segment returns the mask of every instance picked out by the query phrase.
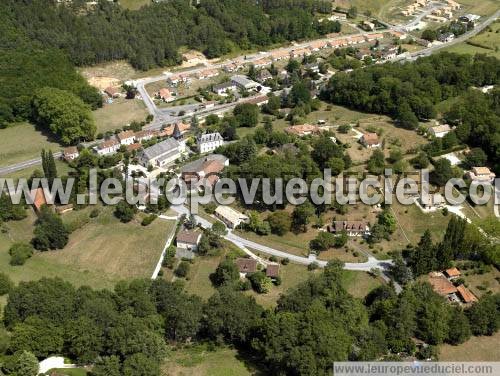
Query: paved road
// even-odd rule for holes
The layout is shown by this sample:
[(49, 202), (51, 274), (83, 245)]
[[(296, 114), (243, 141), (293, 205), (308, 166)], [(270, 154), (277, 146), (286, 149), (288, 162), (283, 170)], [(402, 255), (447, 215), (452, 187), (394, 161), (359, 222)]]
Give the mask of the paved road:
[[(25, 169), (29, 167), (34, 166), (41, 164), (41, 158), (36, 158), (34, 159), (14, 164), (4, 167), (0, 167), (0, 176), (2, 176), (10, 174), (17, 171)], [(55, 152), (57, 153), (53, 153), (54, 158), (56, 159), (61, 157), (62, 153), (60, 152)]]

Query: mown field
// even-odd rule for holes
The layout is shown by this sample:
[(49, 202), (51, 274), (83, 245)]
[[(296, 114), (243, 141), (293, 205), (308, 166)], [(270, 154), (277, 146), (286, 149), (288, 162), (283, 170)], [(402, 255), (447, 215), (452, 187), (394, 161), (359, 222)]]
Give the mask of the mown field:
[(104, 104), (103, 108), (93, 111), (93, 117), (97, 127), (97, 133), (115, 130), (127, 125), (134, 121), (140, 122), (145, 120), (148, 113), (143, 102), (138, 99), (128, 100), (123, 98), (113, 99), (113, 103), (109, 104)]
[(473, 337), (463, 344), (456, 346), (446, 344), (439, 347), (440, 352), (439, 359), (441, 361), (472, 361), (476, 362), (481, 361), (498, 361), (500, 358), (500, 346), (498, 346), (500, 339), (500, 332), (498, 332), (492, 336)]

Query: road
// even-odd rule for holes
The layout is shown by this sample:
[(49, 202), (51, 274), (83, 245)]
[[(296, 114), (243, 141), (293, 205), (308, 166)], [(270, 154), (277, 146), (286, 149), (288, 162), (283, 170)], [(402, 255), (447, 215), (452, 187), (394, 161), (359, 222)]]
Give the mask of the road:
[[(4, 167), (0, 167), (0, 176), (2, 176), (10, 174), (17, 171), (41, 164), (42, 161), (41, 158), (36, 158), (34, 159), (25, 161), (14, 164)], [(56, 159), (61, 157), (62, 153), (60, 152), (55, 152), (57, 153), (53, 153), (54, 158)]]

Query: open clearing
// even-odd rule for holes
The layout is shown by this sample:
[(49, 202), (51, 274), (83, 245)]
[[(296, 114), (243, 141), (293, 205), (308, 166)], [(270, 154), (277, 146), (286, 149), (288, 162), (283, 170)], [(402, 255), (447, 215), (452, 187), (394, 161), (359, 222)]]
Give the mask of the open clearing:
[(151, 4), (153, 2), (150, 0), (120, 0), (119, 2), (122, 7), (132, 10), (136, 10), (142, 7), (143, 6)]
[(123, 98), (118, 98), (111, 104), (104, 104), (103, 108), (97, 110), (92, 113), (97, 126), (97, 132), (100, 133), (117, 129), (127, 125), (134, 120), (139, 122), (144, 121), (148, 113), (143, 102), (137, 99), (128, 100)]
[(50, 149), (54, 152), (59, 151), (60, 146), (54, 138), (48, 134), (44, 134), (40, 131), (36, 130), (34, 125), (24, 122), (4, 129), (0, 129), (0, 162), (2, 166), (6, 166), (12, 164), (39, 157), (42, 149)]
[(469, 54), (473, 55), (478, 54), (484, 54), (498, 58), (500, 58), (500, 22), (498, 21), (493, 23), (483, 31), (465, 42), (454, 45), (446, 49), (447, 51), (452, 52)]
[(489, 336), (473, 337), (463, 344), (456, 346), (446, 344), (440, 346), (440, 350), (439, 361), (472, 361), (476, 362), (481, 361), (498, 361), (500, 358), (500, 346), (498, 346), (500, 339), (500, 332), (497, 332), (494, 336)]

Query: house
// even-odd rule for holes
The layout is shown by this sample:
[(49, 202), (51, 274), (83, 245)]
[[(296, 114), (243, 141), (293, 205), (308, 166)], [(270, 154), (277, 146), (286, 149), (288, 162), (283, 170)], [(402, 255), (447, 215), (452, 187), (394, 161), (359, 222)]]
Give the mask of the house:
[(459, 17), (459, 21), (460, 21), (464, 23), (470, 23), (475, 24), (478, 19), (482, 18), (478, 15), (472, 14), (468, 13), (470, 14), (464, 14), (464, 15)]
[(378, 135), (375, 133), (364, 133), (360, 139), (360, 143), (366, 147), (369, 148), (376, 148), (381, 146), (381, 144)]
[(369, 235), (369, 227), (366, 221), (349, 221), (344, 220), (340, 221), (334, 221), (332, 226), (327, 228), (330, 233), (340, 234), (345, 230), (348, 236), (362, 236)]
[(445, 276), (450, 280), (456, 279), (460, 277), (461, 275), (460, 271), (455, 267), (454, 267), (444, 271)]
[(473, 167), (472, 170), (467, 172), (466, 176), (473, 181), (483, 183), (492, 183), (494, 180), (496, 176), (488, 167)]
[(384, 37), (385, 36), (381, 33), (372, 33), (370, 34), (366, 34), (365, 36), (365, 40), (368, 42), (379, 40), (383, 39)]
[(403, 40), (407, 38), (407, 34), (399, 31), (394, 30), (390, 30), (389, 32), (388, 30), (388, 34), (393, 37), (400, 40)]
[(255, 96), (248, 99), (244, 102), (251, 104), (254, 104), (260, 107), (261, 106), (268, 103), (269, 99), (270, 98), (266, 96), (268, 95), (261, 95), (259, 96)]
[(116, 87), (111, 87), (111, 86), (104, 89), (105, 94), (106, 94), (111, 98), (116, 98), (120, 96), (120, 89)]
[(168, 77), (167, 81), (171, 84), (173, 85), (177, 85), (181, 83), (189, 83), (193, 80), (192, 79), (189, 75), (185, 74), (172, 74), (172, 75)]
[(356, 35), (358, 36), (352, 36), (348, 38), (347, 39), (347, 44), (349, 45), (363, 43), (365, 42), (365, 37), (361, 35)]
[(135, 135), (133, 131), (129, 130), (125, 131), (123, 131), (117, 134), (118, 141), (119, 141), (121, 145), (128, 145), (133, 144), (135, 139)]
[(237, 87), (235, 83), (229, 81), (224, 83), (218, 84), (213, 86), (212, 91), (217, 94), (222, 96), (225, 95), (230, 91), (236, 91), (238, 87)]
[(134, 144), (127, 145), (126, 151), (130, 152), (136, 151), (142, 148), (142, 145), (139, 143), (132, 143)]
[(380, 59), (378, 60), (386, 61), (394, 59), (397, 57), (397, 53), (398, 49), (396, 48), (389, 48), (387, 49), (381, 50), (376, 52), (375, 54), (375, 58)]
[(279, 275), (280, 265), (276, 263), (271, 263), (273, 264), (268, 264), (266, 268), (266, 276), (272, 279), (279, 277)]
[(310, 43), (310, 49), (313, 51), (318, 51), (320, 50), (328, 47), (328, 43), (325, 41), (315, 41)]
[(308, 135), (312, 135), (319, 134), (321, 131), (319, 127), (315, 125), (307, 124), (301, 124), (303, 125), (299, 125), (289, 126), (284, 129), (285, 132), (289, 134), (295, 135), (299, 137), (303, 137)]
[(429, 282), (436, 293), (442, 296), (447, 297), (452, 299), (449, 300), (457, 300), (452, 296), (457, 293), (457, 289), (442, 273), (431, 272), (429, 275)]
[(39, 187), (39, 188), (31, 190), (30, 193), (30, 197), (32, 201), (33, 208), (37, 214), (38, 213), (39, 213), (43, 205), (51, 205), (47, 203), (49, 202), (53, 202), (53, 200), (51, 196), (49, 191), (45, 191), (42, 187)]
[(459, 285), (457, 288), (457, 295), (459, 296), (463, 303), (468, 304), (470, 304), (478, 301), (478, 300), (474, 294), (468, 289), (463, 285)]
[(241, 275), (245, 276), (249, 273), (253, 273), (257, 271), (257, 262), (255, 259), (247, 258), (238, 258), (234, 261)]
[(264, 83), (265, 81), (273, 78), (272, 74), (266, 69), (262, 69), (264, 70), (259, 71), (256, 76), (256, 80), (261, 83)]
[(138, 157), (140, 164), (146, 167), (150, 166), (158, 167), (162, 167), (167, 165), (171, 163), (180, 158), (183, 151), (183, 145), (173, 138), (170, 138), (166, 140), (149, 147), (141, 151)]
[(136, 142), (140, 142), (147, 141), (153, 138), (155, 135), (154, 131), (148, 130), (142, 130), (135, 133), (134, 136)]
[(264, 59), (255, 60), (253, 63), (254, 67), (256, 68), (260, 68), (268, 66), (272, 64), (272, 60), (268, 58), (262, 58)]
[(281, 60), (288, 59), (290, 55), (289, 56), (289, 52), (284, 50), (279, 50), (281, 51), (275, 51), (271, 52), (270, 56), (273, 61), (279, 61)]
[(336, 12), (338, 11), (333, 11), (332, 14), (332, 19), (335, 20), (347, 20), (347, 15), (346, 13)]
[(453, 33), (449, 32), (445, 33), (443, 33), (438, 36), (437, 40), (444, 43), (448, 43), (454, 40), (455, 39), (455, 35)]
[(156, 93), (156, 97), (160, 99), (165, 102), (171, 102), (175, 100), (175, 97), (173, 96), (171, 91), (167, 88), (162, 88)]
[(254, 89), (258, 87), (258, 83), (254, 81), (251, 80), (245, 76), (241, 75), (235, 75), (231, 77), (231, 82), (239, 88), (242, 89), (246, 90), (250, 90)]
[(309, 63), (304, 66), (304, 68), (308, 71), (310, 71), (314, 73), (319, 73), (320, 69), (319, 68), (319, 64), (317, 63)]
[(440, 125), (429, 128), (429, 134), (435, 137), (440, 138), (444, 137), (447, 134), (452, 130), (450, 126), (447, 124), (443, 124), (441, 125)]
[(73, 160), (79, 157), (79, 152), (77, 148), (78, 147), (73, 146), (63, 149), (62, 155), (64, 160), (69, 161)]
[(206, 69), (201, 71), (196, 74), (197, 78), (201, 80), (206, 79), (212, 78), (218, 76), (219, 72), (215, 69)]
[(423, 195), (420, 196), (419, 201), (423, 208), (429, 211), (433, 211), (436, 210), (441, 207), (445, 205), (445, 201), (443, 197), (440, 193), (437, 193), (433, 194), (429, 194), (425, 195), (425, 199)]
[(106, 140), (102, 142), (97, 146), (93, 149), (97, 154), (101, 156), (103, 155), (107, 155), (115, 153), (119, 150), (120, 146), (120, 142), (113, 138), (113, 139)]
[(187, 164), (181, 168), (181, 177), (190, 189), (197, 188), (202, 183), (213, 187), (219, 179), (219, 175), (225, 167), (229, 165), (229, 160), (225, 156), (218, 154), (212, 154), (194, 161)]
[(216, 217), (226, 224), (227, 227), (233, 229), (237, 227), (242, 223), (248, 223), (249, 217), (235, 210), (228, 206), (224, 206), (220, 205), (222, 206), (218, 206), (214, 213)]
[(297, 58), (301, 58), (305, 56), (310, 56), (312, 53), (310, 49), (303, 48), (301, 49), (292, 50), (290, 53), (290, 56), (295, 59)]
[(223, 138), (219, 132), (212, 133), (202, 134), (197, 137), (197, 143), (198, 149), (201, 154), (213, 151), (224, 144)]
[(368, 57), (371, 57), (371, 50), (367, 48), (362, 48), (358, 50), (355, 55), (358, 60), (362, 60)]
[(243, 68), (244, 66), (241, 64), (235, 62), (231, 62), (223, 66), (223, 68), (222, 68), (224, 71), (229, 73), (234, 72)]
[(196, 251), (200, 242), (202, 235), (201, 231), (191, 230), (182, 230), (177, 234), (176, 241), (177, 247), (180, 248), (192, 251)]
[(371, 22), (364, 20), (361, 24), (361, 28), (363, 28), (365, 30), (370, 31), (375, 30), (375, 24)]
[(179, 122), (172, 125), (172, 124), (158, 132), (157, 135), (159, 137), (174, 137), (180, 138), (179, 136), (185, 133), (192, 126), (188, 123)]

